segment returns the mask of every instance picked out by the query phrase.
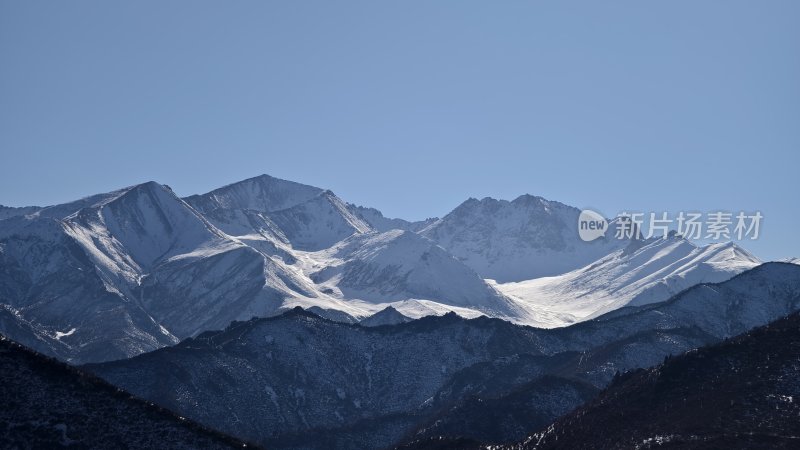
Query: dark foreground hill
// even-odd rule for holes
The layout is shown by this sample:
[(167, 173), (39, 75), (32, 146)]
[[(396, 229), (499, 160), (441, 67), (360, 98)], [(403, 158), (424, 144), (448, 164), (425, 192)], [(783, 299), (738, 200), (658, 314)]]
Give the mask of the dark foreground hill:
[(0, 335), (0, 448), (16, 449), (35, 448), (89, 448), (104, 449), (117, 448), (140, 449), (164, 448), (179, 449), (220, 449), (243, 448), (244, 444), (224, 435), (214, 432), (134, 397), (93, 376), (32, 351)]
[(619, 377), (598, 398), (557, 421), (544, 432), (530, 437), (525, 443), (511, 447), (528, 449), (669, 448), (715, 449), (720, 448), (800, 448), (800, 317), (796, 314), (746, 333), (723, 343), (670, 358), (662, 365), (630, 372)]

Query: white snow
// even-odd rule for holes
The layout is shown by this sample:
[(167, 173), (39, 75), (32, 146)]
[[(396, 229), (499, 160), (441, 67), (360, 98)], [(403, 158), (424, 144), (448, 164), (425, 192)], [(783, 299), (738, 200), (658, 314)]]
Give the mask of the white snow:
[(360, 234), (372, 231), (371, 227), (364, 221), (349, 210), (344, 202), (329, 191), (324, 191), (316, 197), (287, 209), (269, 213), (269, 217), (282, 231), (294, 249), (312, 251), (325, 249), (354, 234)]
[(77, 329), (78, 328), (73, 328), (66, 332), (58, 332), (58, 330), (55, 334), (55, 338), (59, 340), (64, 337), (71, 336)]
[(403, 308), (413, 310), (419, 307), (409, 308), (405, 301), (431, 301), (425, 305), (435, 302), (450, 310), (468, 312), (471, 317), (478, 313), (512, 315), (516, 306), (498, 292), (486, 284), (478, 275), (431, 241), (412, 232), (399, 230), (393, 230), (382, 233), (369, 233), (353, 236), (324, 251), (308, 254), (304, 268), (309, 277), (332, 296), (351, 301), (363, 301), (381, 305), (380, 310), (391, 304), (404, 314)]
[(588, 319), (627, 305), (635, 306), (662, 301), (689, 287), (704, 282), (721, 282), (762, 262), (731, 242), (698, 247), (684, 239), (672, 237), (633, 243), (627, 248), (616, 251), (585, 267), (562, 275), (502, 284), (487, 280), (499, 290), (513, 299), (529, 311), (529, 316), (517, 319), (523, 323), (544, 327), (558, 327)]

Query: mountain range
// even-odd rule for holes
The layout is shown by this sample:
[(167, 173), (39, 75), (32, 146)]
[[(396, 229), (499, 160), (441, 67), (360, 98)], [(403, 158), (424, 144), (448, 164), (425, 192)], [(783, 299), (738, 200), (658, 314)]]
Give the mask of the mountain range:
[(273, 316), (298, 305), (336, 321), (354, 323), (390, 308), (411, 319), (453, 311), (465, 317), (489, 316), (538, 327), (559, 327), (586, 320), (623, 306), (662, 301), (693, 284), (725, 280), (759, 264), (759, 260), (731, 243), (700, 247), (677, 237), (651, 241), (602, 238), (586, 244), (576, 233), (579, 209), (526, 194), (512, 201), (469, 199), (441, 218), (416, 222), (384, 217), (377, 209), (348, 204), (330, 191), (263, 175), (201, 194), (180, 199), (168, 186), (150, 182), (50, 207), (1, 208), (0, 217), (0, 332), (41, 352), (75, 364), (126, 358), (171, 345), (209, 330), (224, 329), (234, 320)]
[[(149, 447), (148, 438), (137, 433), (142, 427), (176, 435), (173, 447), (242, 445), (227, 435), (270, 448), (346, 449), (403, 446), (429, 448), (513, 443), (550, 445), (575, 426), (586, 443), (592, 428), (608, 422), (592, 403), (633, 377), (619, 374), (655, 366), (671, 356), (718, 343), (800, 310), (800, 267), (795, 260), (765, 263), (732, 242), (699, 246), (673, 233), (658, 239), (602, 237), (587, 243), (579, 238), (577, 208), (527, 194), (513, 200), (469, 199), (442, 217), (416, 221), (385, 217), (375, 208), (353, 205), (328, 190), (263, 175), (182, 199), (167, 185), (150, 182), (49, 207), (0, 208), (0, 327), (7, 384), (19, 393), (5, 395), (7, 411), (26, 419), (0, 433), (0, 443), (21, 440), (34, 429), (44, 445), (63, 442), (102, 447), (114, 432), (131, 438), (130, 447)], [(67, 416), (111, 409), (143, 413), (145, 422), (97, 420), (102, 429), (97, 435)], [(50, 394), (59, 407), (35, 420), (35, 411), (46, 407), (24, 381), (28, 377), (35, 388)], [(662, 444), (661, 431), (635, 435), (639, 446)], [(597, 419), (558, 419), (580, 408)], [(89, 371), (126, 392), (121, 397)], [(71, 367), (46, 358), (35, 351), (57, 358)]]
[[(271, 448), (381, 448), (427, 436), (459, 436), (497, 443), (520, 439), (591, 399), (599, 390), (605, 388), (618, 372), (658, 364), (667, 356), (722, 341), (800, 309), (800, 266), (768, 262), (722, 283), (696, 285), (664, 302), (623, 308), (591, 320), (564, 328), (544, 329), (516, 325), (504, 320), (481, 317), (469, 320), (451, 313), (390, 325), (366, 326), (334, 322), (298, 308), (277, 316), (234, 323), (222, 331), (206, 332), (179, 344), (125, 360), (87, 365), (85, 369), (132, 393), (213, 428)], [(488, 407), (507, 412), (514, 404), (518, 415), (502, 418), (503, 428), (483, 424)]]

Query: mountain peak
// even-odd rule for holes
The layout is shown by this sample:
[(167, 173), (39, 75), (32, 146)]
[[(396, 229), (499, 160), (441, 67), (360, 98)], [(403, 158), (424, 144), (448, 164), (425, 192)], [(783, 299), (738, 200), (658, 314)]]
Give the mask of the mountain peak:
[(579, 209), (556, 201), (548, 200), (542, 197), (529, 194), (523, 194), (510, 201), (502, 199), (497, 199), (489, 196), (478, 199), (474, 197), (470, 197), (459, 205), (445, 217), (466, 217), (475, 214), (494, 214), (500, 211), (510, 211), (514, 209), (521, 211), (527, 211), (533, 213), (540, 213), (550, 215), (563, 211), (577, 216)]
[(517, 197), (514, 201), (498, 200), (489, 197), (479, 200), (472, 198), (464, 202), (447, 215), (422, 230), (421, 234), (433, 240), (485, 278), (493, 279), (499, 282), (518, 281), (561, 274), (581, 267), (625, 245), (623, 241), (602, 238), (592, 242), (585, 242), (580, 239), (578, 229), (579, 209), (532, 195), (527, 194)]
[(365, 319), (359, 322), (359, 325), (369, 327), (373, 326), (394, 325), (407, 322), (413, 319), (404, 315), (392, 306), (390, 305), (384, 309)]
[(546, 209), (553, 208), (561, 208), (566, 207), (570, 209), (578, 209), (559, 202), (546, 199), (542, 197), (526, 193), (519, 196), (510, 202), (511, 204), (518, 205), (522, 205), (532, 207), (537, 207)]
[(206, 213), (220, 208), (250, 210), (262, 212), (271, 212), (289, 208), (309, 200), (322, 193), (323, 189), (262, 174), (258, 176), (233, 183), (200, 195), (194, 195), (184, 198), (188, 203), (200, 211)]
[(326, 189), (320, 193), (320, 196), (323, 196), (329, 198), (334, 198), (332, 197), (338, 198), (333, 191), (329, 189)]
[(161, 184), (155, 181), (147, 181), (142, 183), (141, 183), (130, 186), (119, 191), (117, 191), (121, 193), (117, 198), (130, 194), (143, 193), (170, 192), (168, 193), (172, 194), (172, 190)]
[(119, 253), (121, 244), (125, 250), (142, 269), (149, 269), (155, 263), (185, 252), (190, 252), (200, 247), (209, 247), (236, 246), (224, 239), (218, 230), (165, 186), (153, 181), (149, 181), (117, 191), (117, 195), (110, 196), (82, 209), (70, 216), (69, 220), (83, 229), (86, 234), (91, 230), (106, 229), (108, 235), (101, 239), (95, 241), (94, 245), (102, 248), (102, 252), (108, 255), (115, 255)]

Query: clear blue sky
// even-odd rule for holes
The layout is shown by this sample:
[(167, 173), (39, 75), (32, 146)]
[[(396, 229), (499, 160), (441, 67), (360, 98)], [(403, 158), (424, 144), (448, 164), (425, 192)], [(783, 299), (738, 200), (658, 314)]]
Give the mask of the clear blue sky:
[(611, 215), (622, 210), (761, 210), (765, 217), (760, 241), (744, 245), (765, 259), (800, 255), (800, 173), (800, 2), (796, 1), (557, 1), (250, 2), (158, 1), (0, 1), (0, 205), (51, 204), (148, 180), (166, 183), (183, 196), (263, 173), (329, 188), (348, 201), (380, 208), (388, 215), (413, 219), (442, 215), (468, 197), (512, 198), (527, 192)]

